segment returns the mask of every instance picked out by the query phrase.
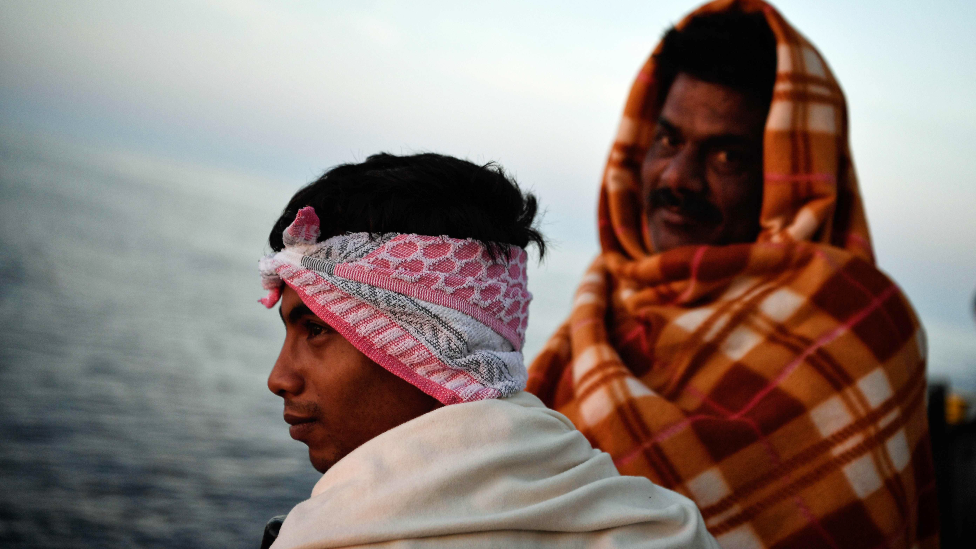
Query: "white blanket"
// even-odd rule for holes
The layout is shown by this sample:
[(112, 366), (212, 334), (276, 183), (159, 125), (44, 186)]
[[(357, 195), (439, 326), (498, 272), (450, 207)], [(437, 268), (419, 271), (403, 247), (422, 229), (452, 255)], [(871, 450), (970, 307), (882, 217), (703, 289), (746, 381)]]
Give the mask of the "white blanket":
[(565, 416), (545, 407), (535, 396), (523, 392), (506, 399), (493, 399), (446, 406), (386, 432), (353, 451), (326, 472), (314, 488), (310, 499), (292, 509), (272, 549), (353, 547), (440, 548), (636, 547), (647, 548), (719, 547), (705, 529), (699, 510), (689, 499), (651, 483), (647, 478), (619, 476), (608, 454), (595, 449)]

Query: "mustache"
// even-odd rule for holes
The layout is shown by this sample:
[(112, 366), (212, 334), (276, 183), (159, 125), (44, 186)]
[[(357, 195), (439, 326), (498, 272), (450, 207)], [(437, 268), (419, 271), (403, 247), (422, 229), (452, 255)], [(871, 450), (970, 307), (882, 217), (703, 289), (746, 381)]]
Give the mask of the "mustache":
[(314, 402), (299, 402), (286, 400), (284, 404), (284, 412), (306, 417), (317, 417), (321, 412), (320, 406)]
[(661, 187), (651, 192), (648, 198), (649, 206), (653, 209), (664, 207), (671, 208), (676, 208), (684, 215), (703, 222), (716, 223), (721, 221), (722, 215), (719, 209), (700, 193), (684, 191), (676, 194), (670, 187)]

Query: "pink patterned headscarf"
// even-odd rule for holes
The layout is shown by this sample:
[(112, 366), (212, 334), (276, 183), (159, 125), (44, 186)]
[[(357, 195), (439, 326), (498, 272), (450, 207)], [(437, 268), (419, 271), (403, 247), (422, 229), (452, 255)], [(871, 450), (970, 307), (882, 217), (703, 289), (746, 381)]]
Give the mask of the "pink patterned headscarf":
[(370, 359), (445, 404), (508, 397), (524, 389), (527, 376), (521, 351), (528, 319), (527, 253), (519, 247), (509, 246), (507, 256), (493, 260), (482, 244), (469, 239), (390, 233), (375, 237), (367, 233), (350, 233), (320, 241), (319, 219), (312, 207), (304, 207), (283, 233), (284, 250), (262, 258), (259, 264), (263, 285), (270, 293), (260, 301), (269, 309), (279, 301), (284, 283), (293, 288), (308, 307)]

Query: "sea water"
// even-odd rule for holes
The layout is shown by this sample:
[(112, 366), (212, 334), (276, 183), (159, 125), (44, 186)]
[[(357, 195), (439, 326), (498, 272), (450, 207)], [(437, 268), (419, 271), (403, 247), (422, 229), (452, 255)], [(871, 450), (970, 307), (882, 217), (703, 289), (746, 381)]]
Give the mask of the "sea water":
[(262, 294), (256, 268), (270, 227), (294, 188), (274, 192), (215, 173), (197, 171), (123, 155), (95, 155), (6, 137), (0, 149), (0, 547), (257, 547), (266, 520), (307, 498), (318, 475), (309, 464), (304, 445), (289, 439), (280, 401), (264, 385), (284, 335), (278, 317), (255, 302)]

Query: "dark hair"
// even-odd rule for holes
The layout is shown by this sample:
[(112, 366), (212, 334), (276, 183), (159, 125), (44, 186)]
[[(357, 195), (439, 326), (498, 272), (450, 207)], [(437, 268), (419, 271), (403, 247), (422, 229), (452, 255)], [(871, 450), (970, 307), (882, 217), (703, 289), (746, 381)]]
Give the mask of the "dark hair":
[(545, 251), (545, 238), (533, 225), (537, 209), (537, 199), (530, 193), (523, 193), (516, 182), (495, 163), (480, 165), (453, 157), (430, 153), (403, 156), (381, 153), (370, 156), (363, 163), (338, 165), (298, 191), (292, 198), (271, 230), (268, 243), (275, 252), (283, 249), (282, 233), (303, 206), (312, 206), (320, 220), (321, 232), (320, 240), (351, 232), (368, 232), (375, 235), (386, 233), (405, 233), (475, 239), (485, 246), (492, 257), (505, 256), (505, 244), (526, 248), (531, 242), (536, 244), (541, 259)]
[(678, 74), (684, 73), (704, 81), (727, 86), (746, 93), (768, 106), (771, 102), (776, 74), (776, 39), (762, 13), (747, 13), (737, 10), (705, 14), (695, 17), (681, 30), (672, 27), (664, 35), (660, 52), (655, 55), (655, 76), (659, 83), (658, 107), (662, 106), (671, 85)]

